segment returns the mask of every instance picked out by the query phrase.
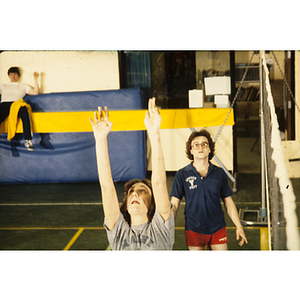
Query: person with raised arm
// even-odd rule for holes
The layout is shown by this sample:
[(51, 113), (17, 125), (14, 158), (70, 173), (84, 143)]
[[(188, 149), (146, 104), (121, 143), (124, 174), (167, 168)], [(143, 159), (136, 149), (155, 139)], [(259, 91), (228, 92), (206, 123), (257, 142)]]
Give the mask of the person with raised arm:
[(109, 158), (107, 137), (112, 129), (112, 122), (109, 121), (109, 112), (107, 107), (104, 108), (105, 112), (103, 112), (101, 107), (98, 108), (100, 120), (96, 111), (94, 114), (94, 121), (90, 119), (93, 129), (95, 140), (97, 163), (99, 179), (101, 189), (104, 213), (105, 218), (104, 223), (110, 245), (112, 250), (172, 250), (174, 242), (174, 216), (167, 189), (165, 168), (160, 133), (161, 116), (155, 104), (155, 98), (151, 98), (148, 104), (148, 109), (144, 121), (150, 141), (152, 154), (152, 172), (151, 181), (147, 179), (134, 179), (127, 182), (124, 186), (124, 197), (123, 202), (120, 207), (112, 176)]

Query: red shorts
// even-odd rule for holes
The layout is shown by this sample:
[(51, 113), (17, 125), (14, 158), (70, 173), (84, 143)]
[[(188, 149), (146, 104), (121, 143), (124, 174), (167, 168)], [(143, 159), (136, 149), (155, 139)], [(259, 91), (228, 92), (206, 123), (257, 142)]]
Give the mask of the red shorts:
[(210, 235), (198, 233), (193, 231), (187, 230), (185, 230), (186, 245), (188, 246), (201, 247), (208, 245), (224, 244), (228, 243), (228, 239), (226, 230), (226, 226), (215, 233)]

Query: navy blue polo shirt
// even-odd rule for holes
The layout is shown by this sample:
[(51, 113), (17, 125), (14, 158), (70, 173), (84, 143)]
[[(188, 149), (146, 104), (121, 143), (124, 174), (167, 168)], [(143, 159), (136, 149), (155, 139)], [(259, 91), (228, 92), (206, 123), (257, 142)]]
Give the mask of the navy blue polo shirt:
[(185, 196), (186, 205), (184, 215), (185, 213), (185, 229), (204, 234), (212, 234), (226, 226), (224, 215), (220, 200), (232, 195), (232, 192), (229, 186), (227, 177), (223, 169), (210, 163), (209, 169), (205, 178), (202, 178), (195, 168), (192, 163), (177, 171), (175, 176), (170, 195), (175, 197), (181, 200)]

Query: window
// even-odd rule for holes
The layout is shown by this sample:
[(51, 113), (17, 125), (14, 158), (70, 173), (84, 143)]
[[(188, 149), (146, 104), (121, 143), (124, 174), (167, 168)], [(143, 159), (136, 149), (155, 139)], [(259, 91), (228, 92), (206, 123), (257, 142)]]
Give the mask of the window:
[(141, 88), (144, 99), (144, 104), (147, 105), (147, 100), (151, 97), (156, 97), (158, 106), (162, 108), (188, 108), (188, 91), (196, 88), (196, 78), (195, 51), (119, 51), (120, 75), (120, 88)]

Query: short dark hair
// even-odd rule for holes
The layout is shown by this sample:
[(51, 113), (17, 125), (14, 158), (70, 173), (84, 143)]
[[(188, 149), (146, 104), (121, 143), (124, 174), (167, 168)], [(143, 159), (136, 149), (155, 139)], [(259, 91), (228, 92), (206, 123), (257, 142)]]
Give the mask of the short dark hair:
[(8, 70), (7, 74), (9, 75), (11, 73), (17, 73), (20, 77), (20, 71), (18, 67), (12, 67)]
[(150, 222), (151, 222), (155, 212), (155, 204), (152, 187), (151, 181), (148, 179), (133, 179), (125, 183), (123, 193), (123, 202), (121, 205), (120, 210), (128, 224), (131, 225), (131, 217), (129, 213), (128, 214), (127, 204), (128, 192), (133, 185), (137, 183), (143, 183), (150, 188), (151, 192), (151, 206), (147, 214), (149, 223)]
[(201, 130), (192, 132), (189, 137), (187, 142), (186, 143), (186, 150), (185, 150), (187, 157), (191, 160), (195, 159), (193, 157), (193, 156), (190, 151), (192, 142), (196, 137), (203, 136), (207, 138), (211, 152), (209, 154), (209, 160), (211, 160), (213, 158), (215, 149), (215, 144), (211, 137), (210, 133), (207, 130), (203, 129)]

